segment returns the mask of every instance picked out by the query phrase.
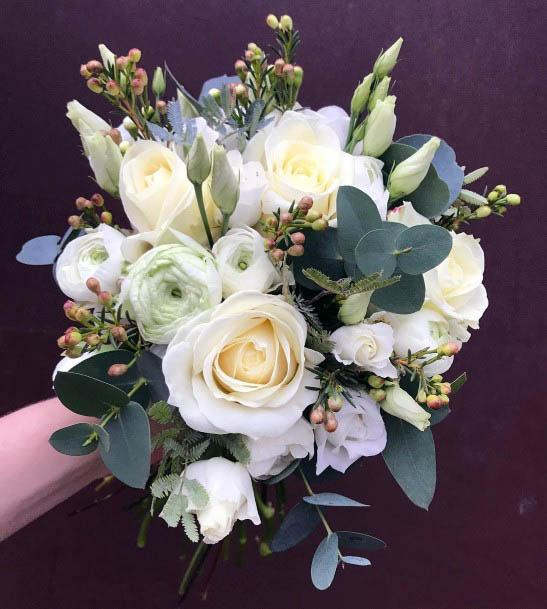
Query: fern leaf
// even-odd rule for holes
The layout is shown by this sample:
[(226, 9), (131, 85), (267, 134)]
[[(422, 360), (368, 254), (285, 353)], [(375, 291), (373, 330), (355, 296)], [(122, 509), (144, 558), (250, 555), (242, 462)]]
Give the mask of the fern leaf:
[(188, 495), (191, 502), (196, 509), (202, 509), (206, 507), (209, 501), (209, 497), (207, 492), (203, 485), (199, 481), (192, 479), (186, 479), (184, 483), (184, 488)]
[(190, 540), (196, 544), (199, 540), (199, 534), (194, 514), (184, 511), (181, 516), (183, 526), (185, 533)]
[(171, 493), (164, 506), (160, 515), (165, 521), (169, 527), (177, 527), (182, 517), (184, 525), (184, 517), (188, 503), (187, 497), (178, 493)]
[(245, 465), (250, 461), (250, 453), (241, 435), (239, 434), (226, 434), (224, 435), (213, 435), (212, 438), (215, 442), (226, 449), (236, 460)]
[(308, 329), (306, 341), (306, 346), (309, 348), (322, 353), (330, 353), (334, 347), (334, 343), (330, 339), (330, 334), (326, 331), (322, 329), (317, 329), (312, 326), (308, 326)]
[(176, 485), (180, 480), (180, 476), (176, 474), (170, 474), (156, 478), (152, 484), (150, 489), (152, 494), (155, 498), (164, 498), (173, 491)]
[(376, 273), (369, 276), (363, 277), (355, 282), (349, 287), (343, 291), (343, 296), (346, 297), (356, 294), (365, 292), (369, 292), (383, 288), (398, 282), (400, 279), (400, 275), (395, 276), (383, 279), (381, 273)]
[(203, 455), (208, 448), (210, 444), (210, 440), (206, 439), (198, 444), (192, 446), (188, 449), (187, 454), (187, 461), (191, 462), (198, 461)]
[(312, 267), (313, 268), (307, 268), (302, 270), (303, 275), (315, 283), (320, 287), (326, 290), (335, 294), (342, 294), (343, 290), (338, 282), (329, 278), (326, 274)]
[(187, 455), (187, 450), (179, 442), (172, 438), (167, 438), (163, 444), (163, 448), (165, 453), (170, 452), (174, 453), (175, 455), (185, 459)]
[(155, 403), (151, 405), (148, 409), (148, 416), (153, 420), (161, 424), (166, 424), (170, 422), (172, 418), (172, 411), (167, 402), (162, 400)]

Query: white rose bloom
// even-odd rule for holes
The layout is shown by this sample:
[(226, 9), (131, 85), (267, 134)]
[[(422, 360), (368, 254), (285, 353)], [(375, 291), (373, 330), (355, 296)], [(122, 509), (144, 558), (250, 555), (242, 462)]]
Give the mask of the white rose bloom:
[(301, 416), (304, 409), (315, 400), (316, 392), (306, 386), (316, 386), (313, 374), (305, 367), (319, 362), (323, 359), (319, 353), (305, 348), (307, 329), (303, 316), (280, 297), (248, 291), (232, 295), (212, 311), (204, 314), (193, 323), (182, 327), (169, 345), (163, 361), (163, 372), (170, 392), (169, 403), (179, 408), (182, 417), (190, 427), (208, 433), (240, 433), (253, 437), (277, 437), (285, 433)]
[(479, 321), (488, 305), (487, 291), (482, 283), (484, 270), (484, 253), (477, 239), (464, 233), (452, 233), (453, 244), (449, 255), (440, 265), (424, 274), (426, 289), (426, 299), (446, 317), (449, 321), (453, 322), (451, 329), (460, 326), (457, 337), (464, 340), (469, 336), (464, 329), (468, 326), (475, 329), (479, 328)]
[(123, 282), (120, 297), (120, 305), (136, 322), (140, 332), (145, 340), (158, 344), (167, 344), (181, 326), (201, 313), (217, 305), (221, 300), (222, 284), (213, 258), (210, 253), (187, 236), (185, 242), (181, 243), (157, 246), (144, 254), (129, 268), (128, 273)]
[(391, 415), (402, 419), (413, 425), (422, 432), (430, 426), (430, 422), (431, 414), (423, 408), (405, 391), (397, 385), (394, 385), (386, 388), (386, 396), (384, 400), (380, 402), (381, 408)]
[(257, 509), (251, 479), (248, 472), (240, 463), (235, 463), (221, 457), (215, 457), (210, 459), (194, 462), (187, 467), (184, 474), (186, 479), (198, 481), (207, 491), (209, 500), (205, 508), (198, 508), (191, 502), (191, 493), (188, 493), (183, 485), (181, 493), (189, 497), (188, 511), (196, 514), (203, 540), (206, 544), (215, 544), (225, 538), (231, 531), (236, 521), (249, 519), (256, 525), (260, 525), (260, 518)]
[(279, 474), (294, 460), (312, 456), (314, 452), (314, 437), (313, 428), (307, 420), (300, 418), (292, 428), (278, 438), (253, 438), (247, 437), (245, 441), (250, 453), (250, 461), (247, 465), (247, 469), (254, 479), (264, 479)]
[(365, 393), (361, 394), (352, 393), (352, 397), (355, 407), (345, 400), (341, 410), (337, 413), (338, 427), (334, 432), (327, 432), (322, 425), (315, 426), (315, 438), (317, 446), (317, 476), (329, 466), (338, 471), (345, 472), (349, 466), (361, 457), (377, 455), (385, 448), (387, 437), (385, 428), (378, 404)]
[(214, 245), (212, 250), (217, 262), (217, 266), (222, 280), (223, 294), (225, 298), (239, 291), (250, 290), (265, 292), (269, 290), (272, 286), (281, 280), (278, 272), (264, 248), (264, 240), (258, 232), (248, 226), (229, 230), (225, 236), (220, 238)]
[(263, 168), (261, 164), (257, 162), (251, 162), (243, 163), (242, 157), (240, 151), (232, 150), (227, 153), (228, 160), (233, 170), (240, 177), (239, 190), (239, 198), (234, 212), (230, 217), (229, 224), (230, 228), (235, 228), (247, 225), (252, 226), (256, 224), (260, 218), (262, 211), (261, 197), (267, 182)]
[[(120, 195), (125, 212), (133, 226), (140, 232), (160, 230), (171, 227), (191, 237), (202, 244), (206, 244), (207, 240), (196, 199), (194, 188), (187, 177), (186, 165), (176, 153), (160, 143), (146, 140), (135, 142), (125, 155), (121, 164), (119, 185)], [(203, 188), (205, 205), (210, 227), (215, 230), (219, 224), (219, 213), (210, 196), (208, 188)]]
[(397, 378), (397, 371), (389, 359), (393, 351), (393, 329), (386, 323), (370, 323), (364, 322), (354, 325), (341, 327), (332, 333), (330, 337), (334, 344), (333, 353), (337, 360), (346, 365), (354, 364), (382, 377)]
[(336, 213), (336, 196), (340, 185), (351, 185), (361, 189), (374, 200), (382, 217), (386, 216), (389, 195), (383, 185), (381, 170), (383, 163), (370, 157), (352, 155), (344, 152), (340, 137), (343, 131), (341, 113), (330, 108), (323, 110), (323, 114), (309, 111), (290, 111), (283, 114), (281, 118), (269, 124), (252, 138), (244, 155), (244, 160), (260, 160), (264, 165), (268, 184), (262, 196), (263, 213), (269, 214), (277, 210), (287, 211), (292, 201), (309, 194), (314, 200), (314, 209), (325, 214), (328, 219), (334, 221)]
[(430, 221), (416, 211), (411, 202), (403, 202), (403, 204), (393, 209), (388, 212), (387, 220), (391, 222), (396, 222), (404, 225), (408, 227), (412, 227), (426, 224), (430, 224)]
[(118, 283), (122, 270), (122, 261), (121, 246), (125, 238), (121, 232), (102, 223), (98, 228), (69, 242), (57, 260), (55, 267), (56, 280), (63, 293), (70, 298), (82, 303), (97, 304), (97, 296), (86, 288), (87, 278), (94, 277), (100, 281), (101, 289), (115, 293), (119, 292)]

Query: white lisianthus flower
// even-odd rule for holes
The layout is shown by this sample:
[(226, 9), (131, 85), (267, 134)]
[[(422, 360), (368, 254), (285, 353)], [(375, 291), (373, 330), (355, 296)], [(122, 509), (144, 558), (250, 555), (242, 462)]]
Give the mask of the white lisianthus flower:
[(364, 322), (354, 325), (341, 327), (332, 333), (330, 339), (334, 342), (333, 354), (338, 361), (346, 365), (354, 364), (382, 377), (397, 378), (397, 372), (390, 360), (393, 349), (393, 329), (386, 323), (370, 323)]
[(390, 193), (393, 198), (399, 198), (416, 190), (424, 179), (441, 142), (438, 137), (432, 137), (409, 157), (394, 167), (388, 179), (388, 188)]
[[(207, 240), (196, 199), (193, 184), (188, 180), (186, 165), (176, 153), (160, 143), (146, 140), (135, 142), (126, 153), (121, 164), (119, 190), (125, 212), (133, 226), (140, 232), (160, 230), (171, 227), (191, 237), (202, 244), (206, 244)], [(204, 201), (210, 226), (213, 230), (220, 224), (219, 213), (209, 194), (208, 188), (204, 188)]]
[[(425, 348), (435, 349), (440, 345), (454, 340), (450, 333), (450, 325), (446, 318), (435, 309), (430, 303), (425, 303), (421, 310), (411, 314), (396, 314), (382, 311), (375, 313), (370, 317), (371, 321), (382, 321), (389, 324), (393, 330), (394, 336), (393, 350), (398, 357), (406, 357), (409, 351), (416, 352)], [(444, 373), (451, 367), (454, 357), (443, 357), (443, 358), (424, 367), (424, 371), (427, 376)]]
[(259, 160), (263, 162), (268, 184), (262, 196), (263, 213), (270, 214), (278, 210), (287, 211), (292, 201), (308, 195), (314, 199), (314, 209), (324, 214), (329, 221), (334, 221), (336, 213), (336, 195), (341, 185), (352, 185), (364, 191), (374, 200), (382, 217), (386, 217), (388, 194), (384, 187), (381, 172), (382, 162), (370, 157), (352, 155), (344, 152), (340, 137), (345, 126), (341, 130), (342, 116), (330, 107), (325, 115), (311, 111), (285, 112), (279, 120), (270, 124), (251, 139), (244, 155), (244, 160)]
[(246, 437), (245, 441), (250, 453), (250, 460), (246, 468), (254, 479), (264, 479), (279, 474), (294, 460), (312, 456), (314, 452), (314, 437), (313, 428), (307, 420), (300, 418), (292, 428), (278, 438), (254, 438)]
[(395, 103), (397, 97), (389, 95), (385, 100), (378, 100), (367, 120), (366, 124), (365, 135), (363, 141), (363, 153), (369, 156), (376, 157), (381, 156), (387, 149), (391, 145), (396, 126)]
[(88, 149), (88, 158), (90, 166), (94, 173), (97, 184), (104, 190), (114, 196), (118, 196), (119, 190), (119, 175), (123, 157), (118, 145), (114, 142), (110, 136), (97, 133), (90, 136), (82, 136), (82, 139), (85, 143), (84, 148)]
[(214, 245), (212, 250), (217, 262), (218, 269), (222, 279), (223, 294), (225, 298), (239, 291), (250, 290), (265, 292), (281, 280), (279, 274), (264, 248), (264, 240), (258, 232), (248, 226), (229, 230), (225, 236), (220, 238)]
[(408, 227), (412, 227), (420, 225), (431, 224), (428, 219), (417, 212), (414, 208), (411, 202), (403, 202), (403, 204), (393, 209), (388, 212), (387, 220), (391, 222), (396, 222), (404, 225)]
[(76, 100), (67, 103), (67, 111), (66, 115), (69, 119), (82, 138), (82, 142), (86, 156), (89, 156), (89, 151), (87, 147), (85, 138), (97, 134), (104, 134), (110, 132), (111, 126), (99, 116), (84, 106)]
[(361, 394), (352, 393), (352, 400), (355, 406), (346, 401), (341, 410), (337, 413), (338, 427), (334, 432), (327, 432), (322, 425), (315, 426), (315, 438), (317, 446), (317, 476), (329, 466), (343, 473), (347, 468), (361, 457), (377, 455), (385, 448), (387, 437), (385, 428), (378, 404), (365, 393)]
[(170, 394), (169, 403), (179, 408), (182, 417), (190, 427), (206, 433), (240, 433), (253, 437), (279, 437), (295, 424), (305, 408), (315, 400), (316, 391), (306, 388), (314, 385), (314, 376), (306, 367), (320, 362), (323, 358), (319, 353), (305, 348), (307, 329), (303, 315), (280, 297), (253, 291), (245, 291), (232, 295), (216, 308), (180, 329), (169, 345), (163, 361), (163, 371)]
[(380, 402), (381, 408), (391, 415), (404, 420), (411, 424), (421, 431), (423, 431), (430, 426), (430, 422), (431, 414), (424, 409), (405, 391), (397, 385), (386, 387), (386, 398)]
[(163, 245), (154, 248), (145, 253), (130, 267), (122, 285), (119, 304), (136, 322), (140, 332), (145, 340), (158, 344), (168, 344), (181, 326), (201, 313), (217, 305), (221, 300), (222, 288), (221, 279), (212, 255), (191, 238), (187, 237), (183, 243)]
[(82, 303), (97, 304), (97, 296), (86, 287), (86, 281), (91, 277), (97, 278), (101, 285), (101, 289), (115, 293), (119, 292), (118, 281), (121, 275), (123, 262), (121, 247), (125, 237), (120, 231), (101, 223), (98, 228), (69, 242), (66, 246), (56, 262), (55, 269), (56, 280), (62, 292), (70, 298)]
[(469, 336), (466, 330), (467, 325), (476, 330), (479, 326), (479, 321), (488, 305), (487, 291), (482, 283), (484, 270), (484, 253), (477, 239), (464, 233), (452, 233), (453, 244), (449, 255), (440, 265), (424, 274), (426, 289), (426, 299), (450, 321), (452, 334), (456, 330), (456, 338), (466, 341)]
[(230, 229), (245, 226), (252, 226), (256, 224), (260, 218), (262, 211), (261, 197), (267, 182), (263, 168), (261, 164), (257, 162), (251, 162), (243, 163), (242, 157), (240, 152), (236, 150), (232, 150), (227, 153), (228, 160), (235, 174), (239, 176), (239, 197), (234, 211), (229, 220)]
[(260, 525), (260, 518), (258, 513), (250, 476), (244, 466), (221, 457), (215, 457), (210, 459), (198, 461), (190, 464), (184, 471), (185, 479), (198, 481), (206, 489), (208, 496), (208, 503), (204, 508), (193, 505), (191, 495), (183, 485), (181, 493), (189, 498), (188, 512), (196, 514), (203, 540), (206, 544), (215, 544), (225, 538), (231, 531), (236, 521), (249, 519), (256, 525)]

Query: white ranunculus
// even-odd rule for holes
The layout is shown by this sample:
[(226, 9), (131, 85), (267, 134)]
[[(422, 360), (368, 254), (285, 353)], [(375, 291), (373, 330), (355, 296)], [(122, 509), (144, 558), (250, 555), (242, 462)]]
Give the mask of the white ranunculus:
[(251, 162), (243, 163), (242, 157), (240, 152), (236, 150), (232, 150), (227, 153), (228, 160), (233, 170), (240, 177), (239, 186), (239, 198), (235, 209), (233, 213), (230, 217), (229, 224), (230, 228), (235, 228), (247, 225), (252, 226), (256, 224), (260, 218), (262, 211), (261, 197), (266, 185), (266, 179), (263, 167), (259, 162)]
[(317, 446), (317, 471), (318, 475), (329, 466), (338, 471), (343, 472), (353, 463), (361, 457), (377, 455), (385, 448), (387, 437), (385, 428), (378, 404), (365, 393), (361, 394), (352, 393), (353, 405), (346, 401), (337, 416), (338, 426), (334, 432), (327, 432), (322, 425), (315, 426), (315, 438)]
[(430, 426), (430, 420), (431, 414), (425, 410), (405, 391), (397, 385), (394, 385), (386, 388), (386, 398), (380, 402), (381, 408), (393, 416), (403, 419), (414, 426), (421, 431), (423, 431)]
[(244, 466), (221, 457), (215, 457), (210, 459), (198, 461), (190, 464), (186, 469), (184, 473), (186, 479), (198, 481), (205, 489), (208, 495), (208, 501), (205, 507), (197, 507), (192, 503), (191, 496), (183, 484), (181, 493), (189, 498), (188, 511), (196, 515), (204, 542), (208, 544), (215, 544), (225, 538), (231, 531), (236, 521), (249, 519), (256, 525), (261, 524), (254, 496), (251, 478)]
[[(455, 339), (450, 335), (449, 321), (429, 303), (425, 303), (420, 311), (408, 315), (383, 312), (379, 312), (372, 315), (370, 319), (374, 321), (382, 321), (387, 323), (393, 328), (394, 340), (393, 348), (396, 355), (400, 357), (406, 357), (409, 350), (414, 353), (425, 348), (436, 349), (439, 345)], [(451, 367), (454, 357), (444, 357), (433, 363), (426, 366), (423, 371), (429, 376), (446, 372)]]
[(484, 253), (477, 239), (464, 233), (452, 233), (452, 248), (447, 258), (437, 267), (424, 274), (426, 289), (426, 299), (449, 320), (462, 328), (456, 337), (465, 340), (468, 335), (464, 329), (468, 326), (475, 329), (479, 328), (479, 321), (488, 305), (488, 300), (485, 287), (482, 283), (484, 270)]
[(78, 302), (96, 304), (97, 296), (86, 288), (86, 280), (93, 276), (100, 281), (101, 289), (115, 293), (119, 292), (118, 281), (121, 275), (123, 261), (121, 251), (121, 246), (125, 238), (121, 232), (102, 223), (98, 228), (69, 242), (57, 260), (55, 267), (55, 272), (57, 283), (64, 294)]
[(237, 292), (247, 290), (255, 290), (264, 293), (281, 280), (278, 272), (264, 248), (264, 240), (258, 232), (248, 226), (229, 230), (225, 236), (220, 238), (214, 245), (212, 250), (217, 262), (218, 269), (222, 279), (223, 294), (225, 298)]
[[(191, 237), (202, 244), (206, 244), (207, 240), (196, 199), (194, 188), (187, 177), (186, 165), (176, 153), (160, 143), (146, 140), (142, 140), (135, 143), (124, 156), (121, 166), (119, 190), (124, 209), (131, 223), (139, 232), (160, 230), (171, 227)], [(210, 196), (208, 188), (203, 188), (205, 205), (210, 227), (215, 230), (219, 224), (219, 213)]]
[(140, 332), (145, 340), (158, 344), (168, 344), (181, 326), (201, 313), (210, 309), (221, 301), (222, 288), (221, 279), (212, 255), (195, 241), (184, 235), (179, 235), (184, 241), (180, 243), (157, 246), (145, 253), (129, 268), (128, 273), (123, 282), (120, 297), (120, 305), (136, 322)]
[(403, 204), (393, 209), (388, 212), (387, 220), (391, 222), (396, 222), (404, 225), (408, 227), (412, 227), (420, 225), (430, 224), (430, 221), (415, 210), (411, 202), (403, 202)]
[(278, 438), (254, 438), (246, 437), (245, 441), (250, 453), (250, 461), (246, 466), (253, 479), (264, 479), (279, 474), (294, 460), (313, 456), (314, 450), (314, 437), (313, 428), (307, 420), (300, 418), (292, 428)]
[(372, 323), (365, 322), (354, 325), (343, 326), (332, 333), (330, 337), (334, 344), (333, 353), (337, 360), (346, 365), (355, 364), (366, 370), (383, 377), (397, 378), (397, 372), (390, 360), (393, 350), (393, 329), (386, 323)]
[(285, 433), (301, 416), (304, 409), (316, 399), (317, 392), (306, 387), (316, 385), (313, 374), (306, 368), (323, 360), (320, 354), (305, 348), (307, 329), (304, 318), (299, 312), (280, 297), (253, 291), (235, 293), (213, 310), (204, 314), (193, 323), (182, 327), (169, 345), (163, 361), (163, 371), (170, 394), (169, 403), (179, 408), (182, 417), (190, 427), (208, 433), (240, 433), (253, 437), (277, 437)]
[(323, 110), (323, 114), (310, 111), (289, 111), (276, 121), (274, 120), (252, 138), (244, 155), (244, 160), (259, 160), (263, 162), (268, 184), (262, 196), (263, 213), (269, 214), (278, 210), (287, 211), (292, 201), (308, 195), (314, 199), (314, 209), (325, 214), (329, 221), (334, 221), (336, 214), (336, 196), (340, 185), (352, 185), (364, 191), (374, 200), (382, 217), (386, 216), (388, 195), (383, 185), (381, 161), (366, 156), (353, 156), (343, 151), (340, 137), (344, 130), (341, 114), (331, 107)]

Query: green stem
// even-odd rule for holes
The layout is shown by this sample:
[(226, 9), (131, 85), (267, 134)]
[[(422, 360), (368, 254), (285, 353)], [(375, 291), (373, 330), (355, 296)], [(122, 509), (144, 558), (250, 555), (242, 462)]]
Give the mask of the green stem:
[(202, 184), (194, 184), (194, 188), (199, 209), (201, 217), (210, 247), (212, 248), (214, 242), (210, 228), (204, 204)]
[(352, 139), (353, 135), (353, 131), (354, 131), (357, 120), (358, 117), (353, 113), (352, 112), (350, 119), (347, 136), (344, 148), (344, 151), (348, 152), (348, 148)]
[(224, 236), (228, 230), (229, 226), (230, 215), (228, 214), (223, 214), (222, 220), (221, 235), (222, 236)]
[(145, 547), (147, 540), (147, 536), (150, 524), (152, 520), (152, 516), (149, 511), (147, 511), (141, 523), (138, 534), (137, 541), (137, 547), (141, 549)]
[(205, 555), (209, 548), (201, 539), (192, 557), (181, 582), (178, 591), (179, 596), (182, 598), (186, 595), (198, 569), (205, 557)]
[(126, 394), (131, 398), (147, 381), (147, 379), (143, 377), (142, 377), (138, 379), (138, 381), (134, 384), (133, 388)]

